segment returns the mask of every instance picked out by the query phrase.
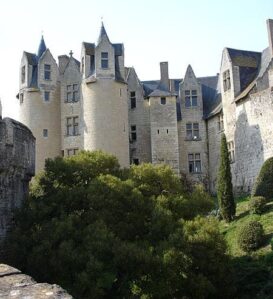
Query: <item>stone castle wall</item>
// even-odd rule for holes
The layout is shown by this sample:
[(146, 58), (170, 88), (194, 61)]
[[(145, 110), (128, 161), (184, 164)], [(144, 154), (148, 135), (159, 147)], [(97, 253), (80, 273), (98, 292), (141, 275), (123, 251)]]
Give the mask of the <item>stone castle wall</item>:
[(15, 209), (20, 206), (27, 195), (29, 182), (35, 171), (35, 139), (30, 130), (19, 122), (8, 118), (2, 120), (0, 119), (0, 242), (3, 240), (7, 232), (11, 228), (13, 219), (13, 213)]

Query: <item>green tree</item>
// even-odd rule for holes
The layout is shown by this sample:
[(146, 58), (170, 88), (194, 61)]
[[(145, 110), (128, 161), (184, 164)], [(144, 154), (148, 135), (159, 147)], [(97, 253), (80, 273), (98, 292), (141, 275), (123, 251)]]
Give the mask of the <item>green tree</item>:
[[(75, 156), (62, 159), (47, 160), (44, 173), (39, 176), (33, 185), (31, 195), (17, 215), (14, 230), (7, 241), (6, 250), (9, 255), (8, 262), (33, 276), (39, 281), (45, 281), (59, 284), (77, 298), (87, 299), (116, 298), (156, 298), (160, 299), (175, 298), (225, 298), (221, 295), (223, 290), (228, 294), (228, 286), (219, 284), (219, 279), (228, 280), (227, 260), (224, 243), (216, 222), (206, 218), (192, 219), (199, 214), (205, 215), (211, 207), (211, 200), (202, 189), (196, 189), (193, 196), (184, 192), (178, 177), (174, 175), (168, 166), (153, 166), (149, 164), (134, 166), (126, 171), (121, 171), (115, 158), (100, 152), (82, 152)], [(183, 207), (189, 207), (191, 199), (195, 201), (196, 211), (185, 212)], [(184, 218), (194, 222), (186, 222)]]
[(257, 178), (253, 188), (252, 191), (252, 196), (262, 196), (266, 198), (267, 200), (271, 200), (273, 197), (273, 157), (271, 157), (264, 162), (262, 167)]
[(236, 206), (234, 200), (233, 194), (232, 179), (231, 175), (229, 155), (228, 151), (226, 138), (225, 134), (222, 134), (221, 141), (220, 164), (218, 172), (217, 189), (217, 195), (220, 211), (222, 218), (228, 222), (234, 219), (236, 211)]

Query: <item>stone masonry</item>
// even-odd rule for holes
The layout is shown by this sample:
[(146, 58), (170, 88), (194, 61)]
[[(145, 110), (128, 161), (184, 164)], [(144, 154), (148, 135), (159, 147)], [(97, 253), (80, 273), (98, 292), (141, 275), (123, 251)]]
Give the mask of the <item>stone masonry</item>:
[(34, 174), (35, 168), (35, 139), (30, 130), (22, 124), (14, 120), (7, 118), (2, 120), (0, 114), (0, 244), (6, 235), (7, 231), (12, 227), (13, 215), (14, 210), (20, 206), (28, 193), (28, 185), (30, 180)]

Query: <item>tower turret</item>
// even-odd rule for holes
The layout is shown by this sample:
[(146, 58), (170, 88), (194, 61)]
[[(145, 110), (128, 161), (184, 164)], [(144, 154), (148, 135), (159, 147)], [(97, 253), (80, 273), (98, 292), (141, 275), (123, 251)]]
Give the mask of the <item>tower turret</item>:
[(49, 49), (47, 49), (43, 36), (42, 35), (38, 50), (37, 55), (29, 52), (24, 52), (21, 60), (20, 73), (19, 100), (20, 104), (19, 111), (19, 117), (20, 121), (29, 127), (36, 139), (36, 172), (43, 169), (45, 160), (47, 158), (53, 158), (61, 154), (60, 143), (60, 113), (59, 90), (59, 85), (58, 81), (59, 73), (58, 67)]
[(83, 106), (84, 140), (84, 148), (88, 150), (100, 149), (116, 156), (122, 166), (129, 166), (128, 114), (127, 93), (127, 85), (124, 79), (124, 49), (123, 44), (112, 44), (106, 32), (104, 25), (102, 24), (97, 44), (91, 43), (83, 43), (81, 69), (83, 76), (82, 88)]

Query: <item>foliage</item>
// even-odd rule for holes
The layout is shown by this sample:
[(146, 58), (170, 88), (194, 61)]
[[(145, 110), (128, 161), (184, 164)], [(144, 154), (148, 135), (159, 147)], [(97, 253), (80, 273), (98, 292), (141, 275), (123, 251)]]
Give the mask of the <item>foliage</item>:
[(258, 248), (261, 244), (264, 238), (264, 233), (263, 226), (257, 221), (250, 221), (241, 227), (238, 234), (238, 244), (241, 249), (246, 252), (249, 252)]
[[(167, 166), (153, 166), (149, 164), (134, 166), (128, 171), (120, 170), (116, 159), (101, 152), (83, 152), (71, 158), (47, 160), (45, 171), (33, 184), (31, 196), (25, 203), (15, 219), (15, 228), (7, 241), (8, 262), (40, 280), (59, 284), (70, 292), (76, 298), (163, 298), (217, 298), (230, 298), (230, 288), (228, 284), (230, 278), (229, 259), (225, 252), (225, 243), (218, 229), (217, 221), (210, 218), (195, 217), (199, 214), (206, 214), (211, 206), (211, 200), (199, 186), (192, 195), (186, 193), (183, 185)], [(192, 200), (196, 211), (188, 211)]]
[(236, 207), (233, 196), (232, 178), (231, 176), (229, 156), (228, 151), (226, 138), (225, 134), (222, 134), (221, 141), (221, 145), (220, 164), (218, 172), (217, 187), (217, 196), (219, 204), (220, 209), (220, 213), (223, 219), (229, 222), (234, 219), (235, 214), (236, 210)]
[(273, 198), (273, 193), (272, 195), (273, 189), (273, 157), (272, 157), (267, 160), (264, 163), (260, 171), (253, 188), (252, 191), (252, 196), (262, 196), (269, 200)]
[(265, 211), (266, 199), (262, 196), (255, 196), (250, 199), (249, 206), (250, 213), (255, 214), (261, 214)]

